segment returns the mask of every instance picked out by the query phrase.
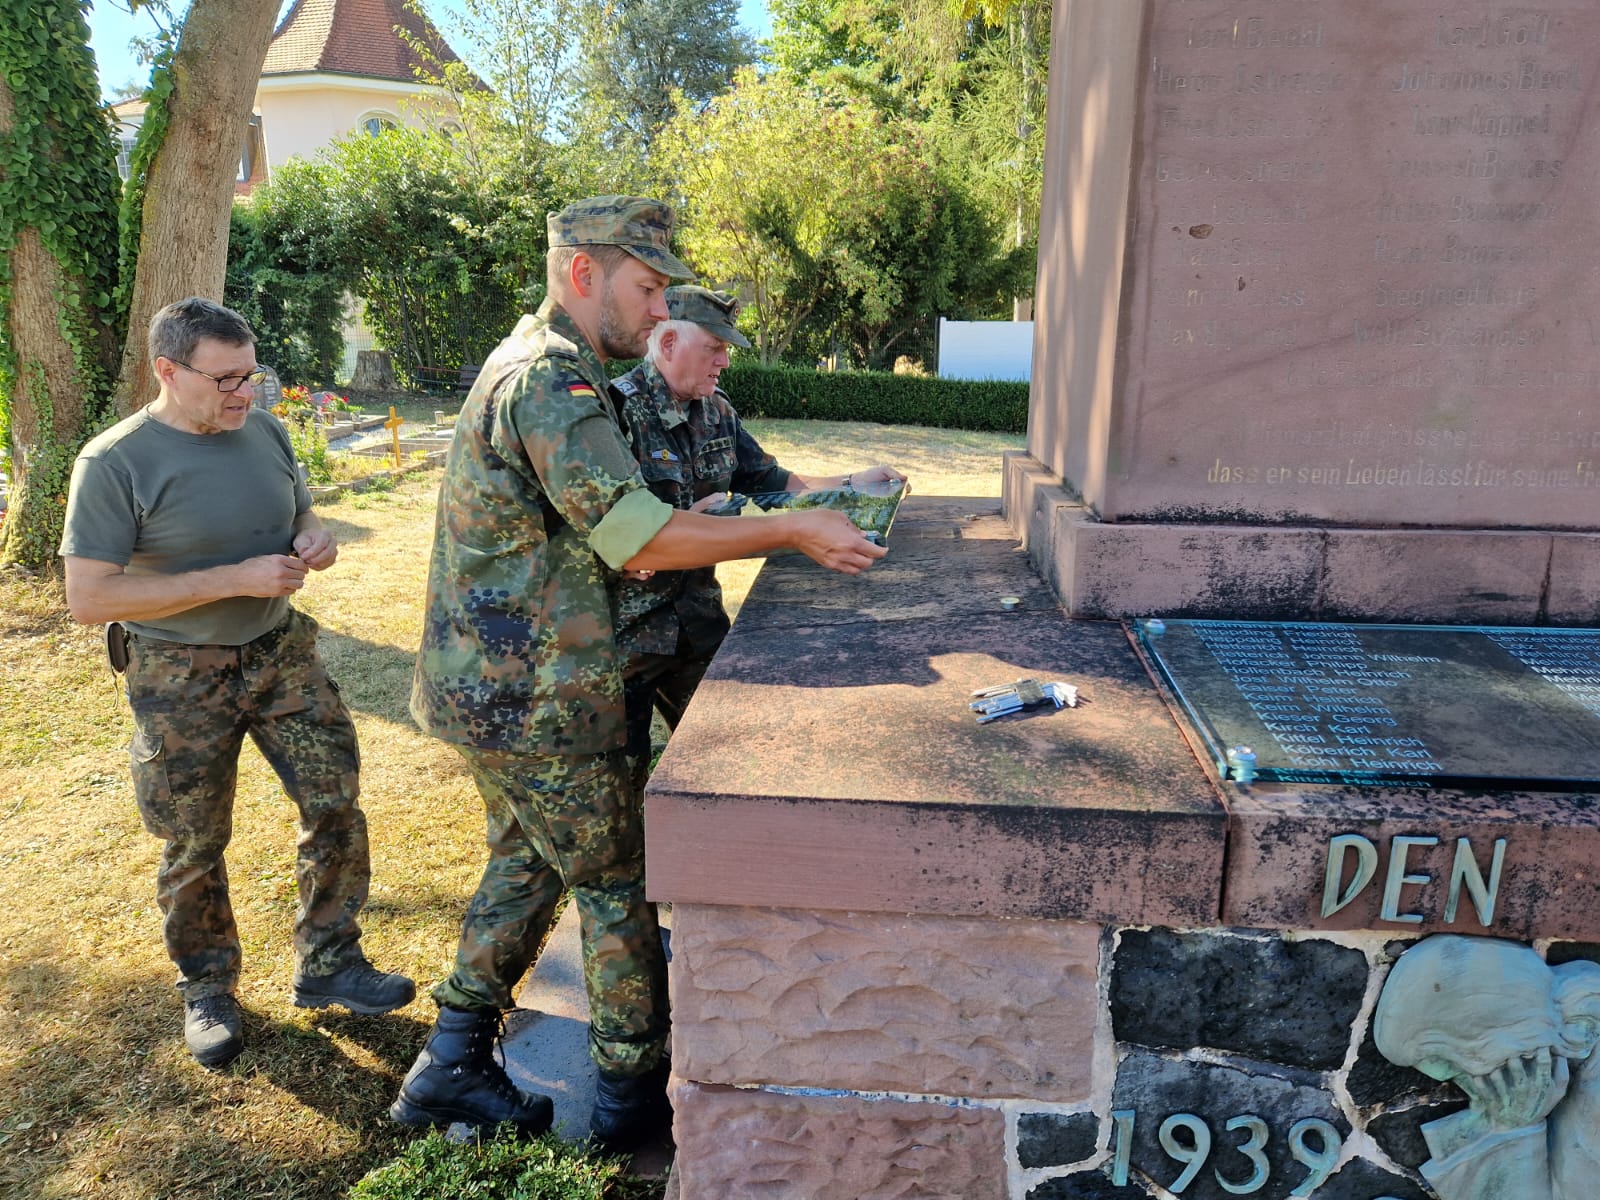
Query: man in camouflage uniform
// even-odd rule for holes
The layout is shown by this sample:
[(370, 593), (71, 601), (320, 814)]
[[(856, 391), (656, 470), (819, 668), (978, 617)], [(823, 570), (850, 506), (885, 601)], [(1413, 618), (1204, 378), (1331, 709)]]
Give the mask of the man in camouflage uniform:
[[(729, 346), (750, 347), (734, 324), (739, 307), (735, 297), (696, 286), (675, 286), (665, 292), (670, 319), (654, 327), (644, 362), (614, 382), (646, 484), (658, 498), (680, 510), (701, 511), (733, 492), (756, 495), (906, 480), (897, 470), (882, 464), (837, 477), (805, 477), (781, 467), (743, 426), (726, 393), (718, 387), (721, 372), (729, 363)], [(649, 764), (652, 707), (673, 730), (730, 627), (713, 567), (626, 578), (619, 598), (617, 640), (626, 657), (624, 672), (630, 758)]]
[(487, 807), (490, 860), (463, 923), (454, 970), (434, 991), (440, 1016), (390, 1111), (395, 1120), (414, 1125), (514, 1123), (527, 1132), (543, 1130), (552, 1120), (551, 1100), (517, 1090), (493, 1055), (502, 1014), (543, 940), (563, 890), (570, 890), (580, 913), (591, 1053), (600, 1073), (591, 1131), (603, 1145), (624, 1150), (651, 1136), (668, 1118), (666, 973), (655, 909), (644, 898), (641, 783), (626, 762), (621, 677), (611, 618), (622, 572), (681, 569), (792, 545), (833, 569), (856, 574), (883, 554), (839, 513), (819, 511), (751, 521), (676, 512), (646, 488), (607, 388), (606, 360), (640, 356), (651, 328), (668, 315), (662, 295), (669, 278), (689, 275), (669, 249), (673, 212), (653, 199), (607, 196), (577, 202), (549, 216), (548, 300), (489, 356), (458, 418), (441, 489), (412, 710), (421, 727), (459, 750)]
[(282, 424), (251, 402), (265, 372), (255, 362), (254, 335), (238, 313), (194, 297), (157, 313), (147, 336), (160, 393), (153, 403), (87, 443), (74, 466), (63, 540), (68, 606), (80, 622), (112, 622), (107, 639), (116, 665), (125, 653), (127, 690), (136, 729), (131, 748), (135, 797), (146, 828), (165, 841), (157, 882), (166, 949), (178, 968), (188, 1049), (206, 1067), (224, 1066), (243, 1049), (241, 1014), (235, 996), (241, 957), (223, 857), (229, 839), (238, 757), (248, 733), (300, 810), (294, 1004), (318, 1008), (336, 1003), (360, 1013), (387, 1013), (414, 998), (410, 979), (376, 971), (362, 955), (356, 918), (368, 895), (369, 863), (365, 818), (357, 805), (359, 760), (354, 726), (316, 652), (316, 622), (289, 606), (307, 573), (334, 565), (338, 546), (316, 516)]

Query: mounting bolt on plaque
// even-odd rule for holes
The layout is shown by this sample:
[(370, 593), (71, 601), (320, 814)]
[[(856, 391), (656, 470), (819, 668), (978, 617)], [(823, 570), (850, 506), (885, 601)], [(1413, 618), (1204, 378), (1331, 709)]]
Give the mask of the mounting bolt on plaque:
[(1078, 693), (1075, 686), (1058, 682), (1041, 684), (1030, 677), (1011, 684), (977, 690), (971, 694), (975, 698), (968, 706), (978, 713), (977, 722), (983, 724), (1014, 712), (1051, 705), (1058, 709), (1064, 707), (1075, 707), (1078, 701)]
[(1144, 623), (1144, 630), (1147, 636), (1156, 637), (1163, 636), (1166, 632), (1166, 625), (1160, 618), (1149, 618)]
[(1227, 761), (1229, 769), (1229, 777), (1241, 786), (1249, 786), (1256, 776), (1257, 757), (1252, 748), (1244, 745), (1230, 747), (1227, 754)]

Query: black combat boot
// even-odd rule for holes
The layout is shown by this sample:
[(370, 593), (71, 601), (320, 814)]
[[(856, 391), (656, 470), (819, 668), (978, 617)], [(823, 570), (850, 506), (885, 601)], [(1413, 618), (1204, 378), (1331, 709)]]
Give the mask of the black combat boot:
[(404, 975), (380, 972), (363, 957), (331, 974), (316, 976), (308, 975), (297, 969), (293, 980), (292, 999), (295, 1006), (318, 1009), (338, 1004), (355, 1013), (367, 1015), (386, 1014), (406, 1005), (416, 996), (413, 981)]
[(503, 1024), (499, 1010), (464, 1010), (442, 1005), (435, 1026), (407, 1076), (389, 1114), (394, 1121), (411, 1126), (445, 1126), (456, 1122), (488, 1128), (508, 1121), (522, 1133), (531, 1136), (545, 1132), (553, 1122), (553, 1101), (547, 1096), (523, 1092), (514, 1085), (494, 1053)]
[(185, 1003), (185, 1018), (184, 1031), (186, 1044), (193, 1057), (203, 1066), (214, 1069), (227, 1065), (240, 1055), (244, 1047), (241, 1010), (233, 994), (224, 993), (205, 996)]
[(605, 1149), (617, 1153), (632, 1151), (670, 1128), (672, 1112), (666, 1089), (671, 1064), (664, 1063), (642, 1076), (618, 1076), (602, 1070), (598, 1074), (596, 1098), (591, 1117), (591, 1137)]

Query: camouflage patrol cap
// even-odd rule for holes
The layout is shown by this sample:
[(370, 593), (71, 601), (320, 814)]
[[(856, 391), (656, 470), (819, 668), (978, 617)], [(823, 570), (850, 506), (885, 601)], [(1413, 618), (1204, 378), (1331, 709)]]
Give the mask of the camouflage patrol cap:
[(740, 306), (735, 296), (694, 285), (679, 285), (667, 289), (665, 295), (671, 319), (695, 323), (717, 338), (736, 346), (748, 348), (751, 344), (733, 325)]
[(573, 202), (560, 211), (547, 214), (548, 243), (553, 248), (559, 246), (614, 245), (627, 251), (642, 262), (672, 278), (693, 278), (694, 273), (669, 251), (669, 243), (674, 224), (674, 212), (668, 205), (650, 198), (612, 195), (589, 198)]

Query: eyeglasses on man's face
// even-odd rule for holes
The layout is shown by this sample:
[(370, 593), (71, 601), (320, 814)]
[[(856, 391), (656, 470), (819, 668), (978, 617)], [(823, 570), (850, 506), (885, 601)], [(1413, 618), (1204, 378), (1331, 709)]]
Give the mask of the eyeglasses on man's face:
[(248, 373), (219, 376), (200, 370), (180, 360), (172, 359), (174, 363), (188, 370), (212, 380), (216, 383), (218, 390), (224, 393), (236, 392), (244, 383), (249, 383), (252, 388), (261, 386), (266, 378), (266, 371), (259, 367)]

